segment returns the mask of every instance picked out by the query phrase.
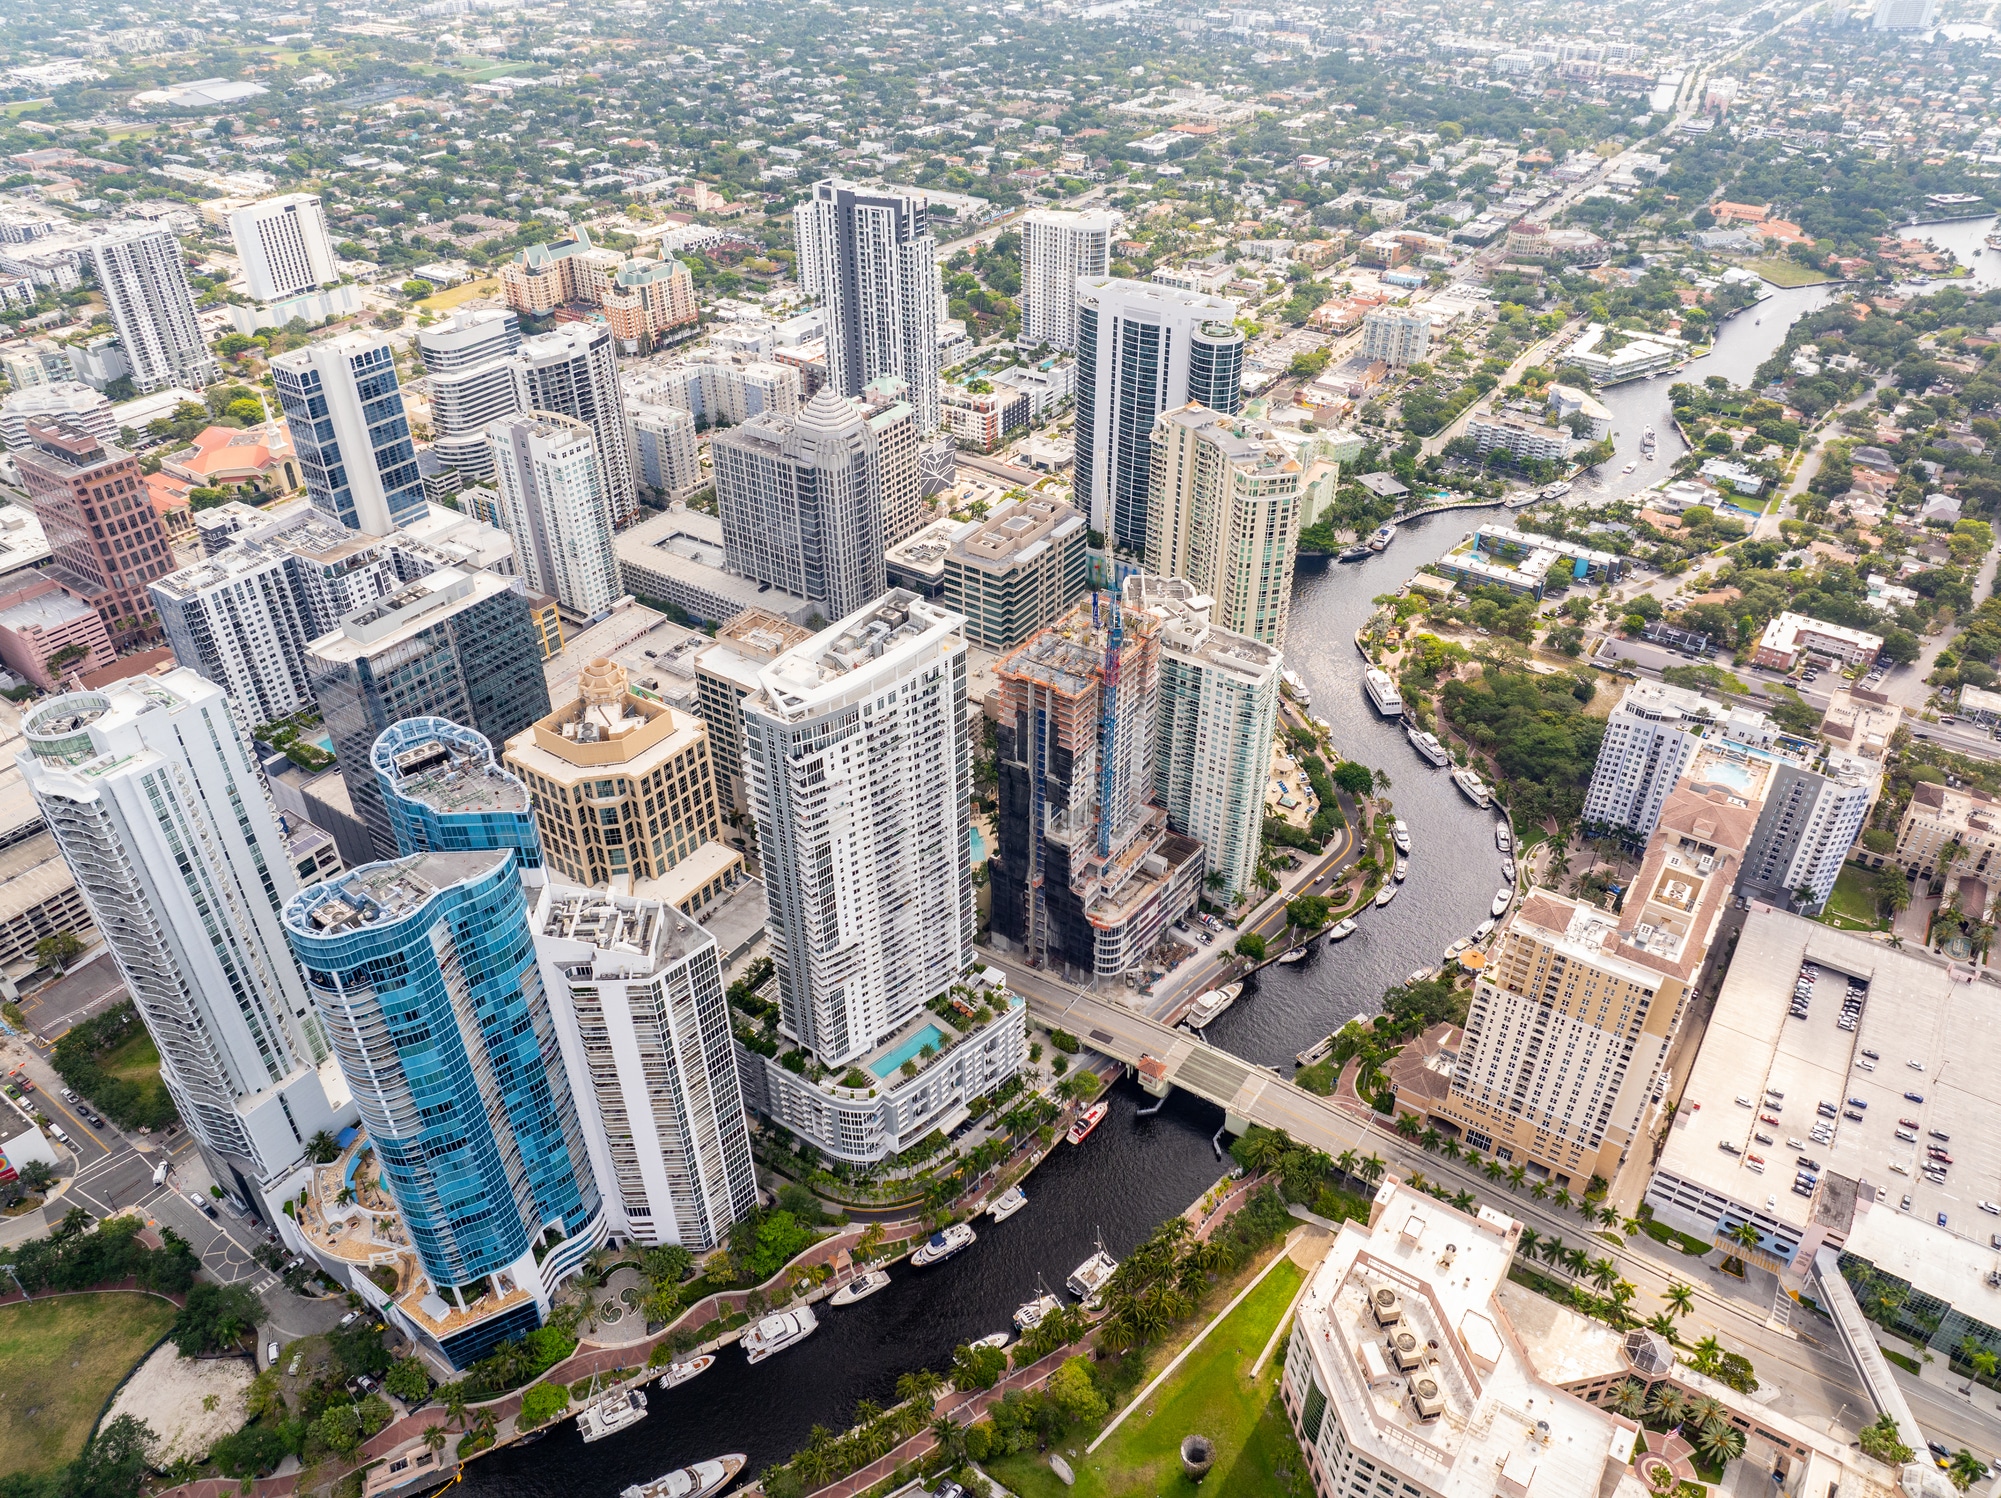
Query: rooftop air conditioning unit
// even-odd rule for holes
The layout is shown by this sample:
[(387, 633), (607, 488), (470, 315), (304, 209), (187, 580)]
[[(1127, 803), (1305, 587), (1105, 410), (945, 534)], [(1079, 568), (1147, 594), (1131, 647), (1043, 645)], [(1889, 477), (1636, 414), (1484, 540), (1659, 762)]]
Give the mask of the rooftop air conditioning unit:
[(1444, 1413), (1445, 1405), (1442, 1388), (1438, 1380), (1430, 1375), (1412, 1379), (1410, 1386), (1411, 1400), (1421, 1421), (1430, 1421), (1438, 1418)]
[(1400, 1297), (1392, 1287), (1382, 1286), (1371, 1293), (1371, 1309), (1379, 1327), (1388, 1327), (1398, 1324), (1403, 1316)]

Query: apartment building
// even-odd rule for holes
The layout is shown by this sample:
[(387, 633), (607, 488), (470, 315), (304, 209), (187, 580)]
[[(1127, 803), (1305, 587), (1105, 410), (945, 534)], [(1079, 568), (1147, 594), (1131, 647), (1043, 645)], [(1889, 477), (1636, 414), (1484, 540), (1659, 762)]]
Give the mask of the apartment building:
[(1037, 208), (1021, 217), (1021, 323), (1019, 342), (1029, 347), (1046, 346), (1063, 351), (1075, 351), (1078, 337), (1077, 303), (1079, 278), (1103, 278), (1109, 274), (1111, 240), (1120, 226), (1121, 216), (1114, 210), (1075, 211)]
[(248, 293), (255, 302), (274, 303), (340, 279), (320, 197), (306, 193), (293, 193), (267, 198), (237, 208), (228, 214), (227, 226), (241, 263)]
[(610, 329), (599, 325), (569, 322), (549, 332), (526, 338), (513, 358), (519, 411), (548, 412), (583, 424), (593, 433), (599, 453), (604, 497), (613, 528), (628, 526), (637, 515), (637, 501), (624, 398)]
[(671, 500), (687, 497), (706, 483), (700, 460), (695, 419), (688, 410), (668, 406), (629, 404), (627, 410), (629, 446), (633, 456), (636, 483), (655, 495)]
[(573, 620), (588, 620), (608, 612), (622, 593), (598, 444), (588, 425), (543, 410), (497, 418), (486, 430), (493, 457), (497, 517), (514, 544), (515, 566), (530, 590), (553, 596)]
[(741, 706), (744, 699), (760, 690), (759, 672), (779, 656), (811, 639), (812, 632), (764, 610), (750, 607), (720, 625), (713, 645), (695, 657), (698, 711), (708, 726), (711, 759), (726, 815), (749, 810), (749, 790), (743, 768), (744, 727)]
[(149, 497), (138, 458), (66, 419), (28, 425), (29, 445), (12, 453), (31, 510), (41, 525), (53, 555), (49, 575), (96, 610), (114, 646), (121, 648), (156, 635), (158, 622), (147, 586), (174, 568), (174, 561), (164, 526)]
[(127, 223), (114, 226), (89, 240), (82, 251), (104, 298), (136, 391), (144, 395), (167, 387), (201, 390), (221, 379), (221, 368), (198, 324), (194, 298), (187, 276), (185, 255), (172, 232), (160, 226)]
[(431, 403), (433, 436), (431, 450), (441, 462), (477, 481), (492, 478), (492, 451), (485, 434), (488, 423), (521, 410), (512, 361), (522, 342), (516, 313), (499, 308), (459, 309), (444, 321), (418, 330), (415, 339), (426, 370), (425, 386)]
[(422, 512), (426, 501), (396, 368), (394, 343), (380, 333), (350, 332), (277, 355), (270, 361), (274, 384), (311, 501), (328, 519), (375, 537), (388, 534)]
[(1394, 368), (1404, 368), (1428, 359), (1432, 326), (1430, 313), (1415, 308), (1387, 305), (1374, 308), (1364, 315), (1362, 354), (1371, 361), (1380, 360)]
[(1767, 624), (1753, 652), (1754, 663), (1789, 672), (1806, 657), (1813, 656), (1855, 664), (1876, 661), (1882, 649), (1883, 637), (1869, 632), (1833, 624), (1788, 611), (1780, 613)]
[(670, 258), (663, 260), (633, 261), (620, 266), (600, 299), (601, 309), (622, 354), (647, 355), (659, 348), (694, 335), (700, 325), (692, 275), (683, 262)]
[(954, 537), (944, 549), (938, 597), (945, 607), (965, 617), (968, 642), (989, 650), (1003, 652), (1022, 644), (1030, 635), (1068, 612), (1089, 587), (1088, 527), (1082, 512), (1061, 501), (1041, 497), (1003, 502), (983, 520), (957, 525)]

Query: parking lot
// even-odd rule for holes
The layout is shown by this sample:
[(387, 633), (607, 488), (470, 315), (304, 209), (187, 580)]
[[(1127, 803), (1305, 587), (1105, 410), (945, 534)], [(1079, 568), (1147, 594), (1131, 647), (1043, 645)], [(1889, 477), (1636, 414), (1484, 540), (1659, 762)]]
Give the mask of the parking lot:
[(31, 1031), (45, 1042), (52, 1043), (76, 1025), (122, 1002), (127, 993), (115, 964), (101, 947), (99, 956), (19, 1000)]

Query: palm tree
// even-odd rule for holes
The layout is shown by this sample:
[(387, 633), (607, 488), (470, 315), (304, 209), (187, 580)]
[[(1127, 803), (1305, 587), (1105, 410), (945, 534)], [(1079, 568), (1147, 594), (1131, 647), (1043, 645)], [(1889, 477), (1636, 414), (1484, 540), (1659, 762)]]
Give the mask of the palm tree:
[(444, 1406), (448, 1422), (456, 1423), (462, 1430), (466, 1429), (468, 1402), (462, 1380), (442, 1385), (436, 1392)]
[(1620, 1230), (1624, 1236), (1631, 1237), (1644, 1231), (1644, 1225), (1639, 1218), (1630, 1217), (1623, 1220), (1620, 1224)]
[(1691, 1366), (1699, 1372), (1707, 1374), (1720, 1364), (1724, 1352), (1718, 1339), (1713, 1334), (1704, 1337), (1694, 1345)]
[(1440, 1147), (1447, 1158), (1457, 1160), (1461, 1155), (1461, 1150), (1457, 1138), (1453, 1136), (1446, 1136)]
[(1508, 1174), (1508, 1169), (1497, 1159), (1489, 1159), (1481, 1169), (1490, 1181), (1497, 1181), (1504, 1175)]
[(1567, 1211), (1572, 1207), (1573, 1201), (1568, 1189), (1563, 1187), (1558, 1187), (1555, 1191), (1552, 1198), (1555, 1206), (1560, 1210)]
[(1646, 1322), (1646, 1326), (1672, 1343), (1677, 1342), (1676, 1325), (1673, 1317), (1666, 1311), (1658, 1312)]
[(1527, 1177), (1526, 1165), (1518, 1164), (1509, 1168), (1507, 1173), (1510, 1188), (1514, 1190), (1520, 1190)]
[(1292, 1144), (1281, 1131), (1253, 1129), (1239, 1144), (1240, 1157), (1247, 1169), (1255, 1173), (1267, 1171), (1274, 1167)]
[(1413, 1191), (1422, 1191), (1426, 1189), (1428, 1179), (1422, 1172), (1414, 1170), (1409, 1173), (1408, 1184)]
[(1610, 1259), (1599, 1258), (1588, 1262), (1586, 1271), (1595, 1287), (1602, 1291), (1609, 1292), (1614, 1284), (1618, 1283), (1619, 1277), (1617, 1267)]
[(1745, 1434), (1726, 1419), (1703, 1424), (1694, 1432), (1693, 1445), (1712, 1461), (1720, 1465), (1736, 1459), (1743, 1454), (1746, 1442)]
[(1619, 1223), (1619, 1214), (1616, 1208), (1607, 1206), (1599, 1210), (1598, 1217), (1601, 1226), (1611, 1228)]
[(1419, 1145), (1428, 1152), (1435, 1153), (1440, 1149), (1443, 1137), (1438, 1130), (1432, 1127), (1426, 1127), (1418, 1138)]
[(1478, 1151), (1468, 1147), (1463, 1152), (1463, 1162), (1469, 1173), (1481, 1171), (1485, 1163)]
[(1590, 1264), (1590, 1257), (1586, 1250), (1580, 1247), (1566, 1249), (1564, 1259), (1566, 1267), (1573, 1275), (1582, 1276), (1588, 1271)]
[(1759, 1250), (1762, 1246), (1762, 1235), (1755, 1225), (1748, 1221), (1743, 1221), (1732, 1227), (1726, 1235), (1739, 1245), (1752, 1250)]
[(1670, 1382), (1664, 1381), (1653, 1389), (1649, 1399), (1649, 1405), (1655, 1415), (1665, 1423), (1671, 1426), (1679, 1425), (1687, 1408), (1687, 1398), (1681, 1390)]
[(961, 1426), (948, 1415), (941, 1415), (931, 1423), (930, 1431), (939, 1448), (948, 1452), (956, 1463), (964, 1459), (964, 1432)]
[(445, 1445), (448, 1438), (444, 1426), (440, 1424), (432, 1424), (425, 1429), (422, 1438), (425, 1445), (431, 1452), (436, 1453)]
[(1685, 1427), (1699, 1428), (1729, 1423), (1729, 1414), (1722, 1402), (1713, 1396), (1703, 1395), (1692, 1399), (1682, 1422)]
[(1385, 1162), (1377, 1155), (1371, 1154), (1360, 1162), (1357, 1168), (1357, 1173), (1366, 1184), (1373, 1186), (1383, 1177), (1386, 1167)]
[(1397, 1134), (1408, 1140), (1416, 1140), (1423, 1132), (1423, 1126), (1415, 1114), (1404, 1112), (1397, 1117), (1394, 1127)]
[(1357, 1152), (1351, 1149), (1342, 1151), (1335, 1159), (1335, 1166), (1344, 1177), (1354, 1177), (1358, 1159)]
[(1531, 1196), (1538, 1201), (1546, 1200), (1549, 1194), (1549, 1188), (1546, 1180), (1538, 1179), (1530, 1189)]
[(1694, 1292), (1691, 1285), (1681, 1282), (1671, 1282), (1662, 1295), (1669, 1309), (1675, 1316), (1685, 1316), (1692, 1313)]
[(1476, 1200), (1471, 1192), (1463, 1189), (1455, 1194), (1452, 1199), (1452, 1204), (1457, 1210), (1470, 1213), (1476, 1205)]
[(1532, 1228), (1524, 1226), (1520, 1233), (1515, 1251), (1519, 1255), (1533, 1261), (1537, 1256), (1537, 1249), (1542, 1240), (1540, 1233)]
[(1616, 1387), (1607, 1403), (1614, 1412), (1627, 1418), (1638, 1420), (1644, 1415), (1647, 1405), (1647, 1386), (1638, 1379), (1628, 1378)]
[(1964, 1492), (1988, 1475), (1989, 1468), (1976, 1458), (1964, 1447), (1949, 1458), (1947, 1472), (1955, 1487)]
[(1561, 1264), (1566, 1251), (1564, 1243), (1560, 1236), (1552, 1234), (1543, 1240), (1541, 1248), (1541, 1256), (1546, 1263)]

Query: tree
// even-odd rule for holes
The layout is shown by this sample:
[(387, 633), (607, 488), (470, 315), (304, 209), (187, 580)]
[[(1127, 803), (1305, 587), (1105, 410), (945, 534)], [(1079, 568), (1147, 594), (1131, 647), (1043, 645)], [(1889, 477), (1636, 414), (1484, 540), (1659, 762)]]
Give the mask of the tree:
[(330, 1164), (338, 1157), (339, 1147), (335, 1136), (327, 1130), (319, 1130), (309, 1139), (306, 1146), (306, 1157), (314, 1164)]
[(83, 942), (70, 930), (62, 930), (50, 936), (38, 940), (35, 946), (35, 953), (38, 964), (60, 973), (84, 950)]
[(1314, 932), (1327, 925), (1331, 903), (1328, 897), (1319, 895), (1302, 895), (1288, 902), (1286, 909), (1288, 921), (1297, 930), (1303, 932)]
[(524, 1428), (540, 1425), (554, 1418), (570, 1405), (570, 1395), (567, 1387), (559, 1383), (543, 1382), (534, 1385), (523, 1394), (519, 1422)]
[(1702, 1423), (1693, 1434), (1693, 1445), (1710, 1460), (1720, 1465), (1736, 1459), (1743, 1454), (1746, 1440), (1744, 1432), (1725, 1419)]
[(1638, 1379), (1627, 1378), (1616, 1387), (1608, 1404), (1615, 1413), (1630, 1419), (1639, 1419), (1644, 1415), (1647, 1405), (1647, 1386)]
[(448, 1422), (458, 1425), (461, 1430), (466, 1429), (469, 1401), (464, 1379), (440, 1385), (436, 1393), (438, 1398), (443, 1404)]
[(30, 1160), (23, 1164), (19, 1172), (19, 1177), (22, 1185), (32, 1192), (46, 1192), (56, 1182), (56, 1174), (47, 1163), (39, 1160)]
[(224, 1286), (201, 1280), (189, 1288), (186, 1301), (168, 1333), (182, 1356), (192, 1358), (205, 1353), (231, 1350), (254, 1330), (261, 1316), (261, 1307), (255, 1296), (243, 1285)]
[(1234, 946), (1235, 952), (1253, 962), (1262, 962), (1266, 955), (1267, 945), (1264, 937), (1254, 932), (1245, 932), (1239, 936)]
[(1963, 1447), (1948, 1459), (1947, 1475), (1959, 1491), (1965, 1492), (1988, 1475), (1989, 1468)]
[(914, 1402), (928, 1407), (945, 1384), (945, 1380), (929, 1369), (920, 1369), (915, 1372), (901, 1375), (897, 1381), (896, 1392), (899, 1402)]
[(345, 1458), (359, 1447), (362, 1438), (360, 1417), (353, 1405), (337, 1404), (324, 1411), (312, 1428), (313, 1433), (330, 1449)]
[(404, 1357), (392, 1365), (383, 1381), (389, 1392), (413, 1407), (426, 1399), (430, 1392), (431, 1382), (421, 1361), (413, 1357)]
[(1862, 1428), (1858, 1434), (1858, 1444), (1865, 1453), (1895, 1467), (1910, 1461), (1915, 1454), (1913, 1448), (1903, 1442), (1894, 1417), (1886, 1412), (1870, 1425)]
[(427, 1449), (434, 1453), (442, 1449), (448, 1438), (445, 1426), (438, 1424), (434, 1424), (427, 1427), (423, 1433), (422, 1439)]
[(1692, 1313), (1694, 1292), (1691, 1285), (1681, 1282), (1671, 1282), (1662, 1295), (1669, 1309), (1675, 1316), (1685, 1316)]
[(1357, 762), (1344, 760), (1336, 764), (1331, 773), (1331, 778), (1338, 787), (1353, 796), (1370, 795), (1380, 777), (1387, 786), (1387, 778), (1379, 776), (1368, 767)]
[(973, 1347), (963, 1344), (954, 1349), (952, 1361), (952, 1380), (955, 1387), (961, 1391), (984, 1390), (992, 1388), (1005, 1371), (1008, 1362), (1005, 1352), (990, 1346)]
[(1093, 1379), (1089, 1360), (1081, 1355), (1067, 1359), (1051, 1377), (1046, 1390), (1048, 1397), (1069, 1423), (1092, 1425), (1102, 1420), (1109, 1411), (1109, 1406)]

